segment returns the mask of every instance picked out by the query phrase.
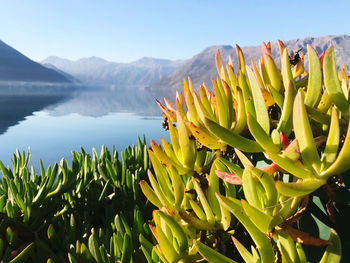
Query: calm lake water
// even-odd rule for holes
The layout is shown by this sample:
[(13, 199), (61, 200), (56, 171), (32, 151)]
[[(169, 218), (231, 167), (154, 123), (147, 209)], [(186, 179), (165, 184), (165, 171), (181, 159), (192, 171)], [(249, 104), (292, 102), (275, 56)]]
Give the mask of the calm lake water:
[(6, 165), (10, 164), (11, 157), (16, 150), (25, 151), (30, 147), (32, 154), (31, 163), (36, 169), (41, 158), (45, 166), (58, 162), (62, 157), (71, 161), (71, 150), (79, 150), (82, 146), (89, 153), (94, 148), (99, 152), (103, 144), (110, 148), (115, 145), (118, 150), (122, 150), (129, 145), (135, 144), (138, 136), (145, 135), (148, 142), (152, 139), (159, 142), (161, 137), (169, 138), (169, 134), (162, 129), (162, 123), (161, 112), (155, 102), (155, 97), (161, 98), (163, 94), (135, 89), (118, 89), (114, 87), (82, 88), (68, 94), (63, 94), (59, 92), (28, 92), (19, 94), (14, 92), (6, 92), (0, 95), (0, 160)]

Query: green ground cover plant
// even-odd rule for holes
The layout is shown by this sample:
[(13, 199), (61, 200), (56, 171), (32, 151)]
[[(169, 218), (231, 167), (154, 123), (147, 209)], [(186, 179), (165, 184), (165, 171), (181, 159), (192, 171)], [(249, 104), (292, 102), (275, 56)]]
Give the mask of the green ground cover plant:
[(12, 159), (12, 168), (7, 168), (0, 161), (0, 168), (3, 176), (0, 180), (0, 256), (1, 262), (132, 262), (133, 258), (138, 259), (133, 262), (143, 262), (144, 257), (140, 247), (139, 237), (151, 239), (151, 234), (146, 222), (150, 218), (153, 208), (140, 191), (139, 181), (146, 178), (146, 170), (151, 169), (145, 139), (138, 139), (137, 146), (130, 146), (121, 153), (121, 158), (114, 148), (110, 151), (103, 146), (99, 154), (94, 149), (91, 155), (82, 150), (78, 152), (73, 152), (71, 168), (66, 160), (45, 169), (41, 163), (39, 174), (35, 172), (33, 168), (29, 168), (30, 154), (17, 152)]

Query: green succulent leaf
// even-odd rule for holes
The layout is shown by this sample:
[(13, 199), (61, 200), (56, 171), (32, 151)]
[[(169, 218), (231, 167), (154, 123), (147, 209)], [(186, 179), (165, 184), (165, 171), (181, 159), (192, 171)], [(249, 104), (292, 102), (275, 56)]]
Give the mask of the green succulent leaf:
[(331, 118), (331, 122), (327, 139), (326, 146), (321, 159), (322, 164), (321, 168), (321, 172), (322, 171), (329, 167), (336, 159), (336, 158), (338, 151), (340, 134), (340, 130), (338, 117), (338, 113), (335, 107), (333, 107), (332, 110)]
[(329, 168), (321, 172), (321, 176), (325, 178), (327, 178), (330, 176), (339, 174), (344, 172), (350, 168), (350, 121), (349, 121), (347, 134), (342, 148), (336, 160), (332, 164)]
[(316, 106), (320, 99), (322, 95), (322, 75), (320, 61), (318, 56), (315, 50), (311, 45), (307, 45), (307, 49), (309, 64), (309, 73), (307, 91), (305, 97), (305, 105), (309, 106), (309, 107), (313, 108)]
[(199, 241), (195, 241), (195, 245), (199, 253), (206, 259), (210, 262), (213, 263), (235, 263), (237, 262), (233, 260), (228, 258), (222, 254), (207, 246), (201, 242)]
[(198, 127), (191, 123), (190, 126), (191, 131), (193, 135), (197, 140), (199, 142), (205, 146), (211, 149), (221, 149), (225, 147), (225, 144), (219, 141), (219, 140), (215, 135), (211, 133), (203, 127)]
[(237, 88), (237, 94), (236, 99), (237, 103), (236, 122), (234, 127), (233, 128), (233, 132), (236, 134), (241, 134), (244, 130), (245, 129), (247, 124), (246, 121), (246, 113), (245, 104), (243, 96), (243, 94), (240, 88)]
[(249, 129), (251, 133), (256, 140), (260, 145), (260, 146), (266, 150), (268, 150), (271, 152), (278, 153), (280, 152), (280, 148), (274, 144), (274, 143), (268, 133), (266, 133), (259, 123), (252, 115), (248, 114), (248, 123)]
[(173, 218), (161, 211), (157, 211), (156, 213), (158, 214), (160, 218), (166, 222), (166, 223), (170, 228), (174, 236), (177, 240), (177, 241), (179, 248), (178, 247), (179, 253), (180, 255), (184, 255), (188, 253), (188, 244), (187, 237), (183, 229), (182, 228)]
[(300, 243), (296, 243), (296, 248), (300, 262), (301, 263), (307, 263), (307, 259), (303, 248), (301, 244)]
[(267, 234), (267, 233), (271, 232), (272, 228), (272, 223), (273, 217), (252, 206), (244, 200), (241, 200), (242, 204), (242, 206), (246, 214), (258, 229), (262, 232)]
[(196, 154), (195, 143), (191, 140), (190, 139), (190, 135), (184, 122), (184, 121), (179, 113), (177, 111), (177, 120), (179, 137), (179, 141), (182, 155), (185, 166), (191, 169), (194, 165)]
[(306, 179), (304, 180), (292, 183), (285, 183), (281, 181), (277, 181), (276, 183), (276, 187), (279, 192), (286, 196), (295, 197), (300, 196), (304, 196), (314, 191), (320, 187), (321, 186), (325, 184), (325, 180), (311, 179)]
[(265, 263), (274, 261), (274, 253), (270, 242), (266, 235), (259, 230), (244, 212), (242, 205), (240, 200), (234, 199), (230, 199), (223, 196), (217, 193), (218, 201), (219, 199), (220, 204), (233, 213), (235, 216), (243, 225), (247, 230), (255, 243), (259, 251), (261, 259), (261, 262)]
[(292, 81), (291, 83), (290, 81), (285, 91), (283, 106), (281, 115), (277, 128), (278, 131), (282, 132), (288, 137), (291, 132), (292, 128), (292, 118), (293, 104), (296, 92), (292, 85)]
[(252, 172), (249, 168), (246, 168), (243, 173), (242, 179), (244, 194), (247, 201), (253, 206), (260, 209), (263, 209), (264, 207), (261, 194), (263, 194), (263, 188), (255, 177)]
[(313, 176), (312, 172), (305, 167), (300, 163), (293, 161), (287, 157), (283, 155), (277, 154), (267, 151), (266, 152), (270, 159), (280, 167), (287, 171), (288, 172), (299, 178), (307, 179)]
[(211, 206), (210, 206), (206, 196), (203, 191), (199, 184), (196, 180), (193, 180), (193, 183), (199, 199), (204, 211), (206, 215), (207, 221), (211, 224), (213, 224), (215, 221), (215, 217), (212, 210)]
[(237, 148), (242, 151), (249, 152), (261, 152), (262, 149), (259, 144), (255, 141), (251, 140), (239, 135), (235, 134), (229, 130), (223, 127), (208, 119), (205, 119), (205, 124), (211, 132), (215, 134), (217, 137), (221, 139), (221, 141), (231, 146), (232, 147)]
[(238, 251), (242, 257), (245, 262), (248, 263), (256, 263), (259, 261), (256, 261), (254, 257), (234, 236), (232, 236), (232, 239)]
[(286, 48), (284, 48), (281, 55), (281, 73), (284, 86), (285, 90), (290, 85), (290, 81), (292, 83), (292, 87), (295, 91), (295, 80), (294, 80), (290, 65), (288, 52)]
[(257, 121), (265, 132), (267, 134), (271, 133), (270, 132), (270, 121), (268, 113), (266, 106), (265, 101), (258, 83), (257, 80), (252, 71), (248, 66), (246, 70), (249, 80), (253, 97), (253, 101), (255, 109), (256, 115), (256, 119)]
[(294, 242), (290, 235), (284, 231), (279, 231), (278, 234), (278, 243), (282, 253), (283, 253), (284, 258), (288, 258), (291, 262), (296, 263), (300, 263), (299, 255), (298, 255), (296, 247)]
[(340, 262), (341, 258), (342, 250), (341, 241), (339, 236), (334, 229), (331, 229), (331, 234), (329, 240), (332, 244), (333, 245), (328, 246), (323, 256), (320, 261), (320, 263), (328, 263), (333, 262), (331, 263), (336, 263)]
[(302, 157), (303, 163), (308, 169), (314, 172), (315, 175), (319, 173), (321, 164), (318, 152), (316, 147), (315, 142), (313, 135), (308, 117), (303, 100), (304, 95), (301, 89), (296, 96), (294, 103), (293, 112), (293, 123), (295, 136), (298, 141), (300, 152)]
[(334, 50), (333, 45), (327, 49), (323, 61), (323, 68), (324, 84), (327, 91), (332, 101), (344, 114), (348, 115), (349, 104), (344, 94), (338, 77), (338, 73), (336, 65)]

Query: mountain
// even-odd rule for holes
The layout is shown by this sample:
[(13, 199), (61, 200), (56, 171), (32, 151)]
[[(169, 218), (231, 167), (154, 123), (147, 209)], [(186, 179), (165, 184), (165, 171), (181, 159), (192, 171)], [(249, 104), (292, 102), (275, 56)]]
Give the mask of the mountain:
[(47, 68), (31, 60), (27, 57), (22, 54), (18, 51), (6, 44), (0, 40), (0, 81), (6, 81), (37, 82), (67, 83), (71, 81), (61, 74), (56, 71), (52, 69)]
[[(238, 71), (238, 62), (235, 47), (227, 45), (223, 45), (219, 46), (212, 46), (207, 48), (187, 61), (180, 67), (175, 70), (167, 76), (163, 78), (153, 85), (160, 87), (177, 89), (182, 90), (182, 78), (190, 76), (194, 86), (198, 88), (200, 84), (204, 82), (211, 87), (211, 78), (216, 78), (217, 74), (215, 62), (215, 55), (217, 50), (219, 49), (224, 62), (227, 63), (229, 55), (232, 58), (235, 70)], [(285, 44), (289, 52), (296, 51), (300, 48), (305, 52), (305, 66), (308, 62), (306, 51), (307, 44), (312, 45), (316, 50), (320, 54), (327, 49), (330, 45), (334, 45), (337, 65), (340, 66), (344, 64), (350, 67), (350, 36), (346, 35), (340, 35), (336, 36), (326, 36), (314, 38), (314, 37), (284, 41)], [(252, 58), (257, 64), (261, 54), (261, 46), (248, 46), (246, 47), (241, 47), (244, 54), (246, 64), (250, 66)], [(272, 45), (272, 54), (277, 65), (280, 66), (280, 54), (277, 42), (273, 42)]]
[(53, 65), (48, 63), (44, 64), (41, 64), (45, 67), (53, 70), (57, 72), (62, 75), (71, 82), (74, 83), (80, 83), (80, 81), (79, 80), (75, 78), (71, 75), (59, 69)]
[(96, 57), (84, 58), (74, 61), (53, 56), (51, 56), (44, 60), (41, 64), (50, 64), (57, 68), (65, 72), (84, 83), (91, 84), (110, 84), (122, 86), (128, 85), (137, 86), (147, 86), (159, 80), (163, 77), (169, 74), (184, 63), (184, 61), (173, 61), (165, 59), (148, 58), (146, 57), (130, 63), (122, 63), (112, 62)]

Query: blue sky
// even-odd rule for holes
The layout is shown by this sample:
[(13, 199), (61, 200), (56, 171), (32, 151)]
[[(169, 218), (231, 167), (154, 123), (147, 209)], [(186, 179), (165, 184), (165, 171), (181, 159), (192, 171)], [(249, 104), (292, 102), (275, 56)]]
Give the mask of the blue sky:
[(259, 45), (263, 41), (275, 41), (279, 39), (285, 40), (310, 36), (334, 35), (339, 34), (350, 34), (350, 20), (349, 15), (350, 1), (328, 1), (324, 0), (296, 1), (240, 1), (218, 0), (214, 1), (200, 0), (146, 0), (142, 1), (96, 0), (0, 0), (0, 39), (23, 53), (34, 60), (40, 61), (49, 56), (53, 55), (74, 60), (83, 57), (97, 56), (113, 61), (126, 62), (133, 61), (145, 56), (152, 57), (175, 59), (184, 59), (189, 58), (211, 45), (227, 44), (232, 45), (237, 43), (241, 46), (252, 45)]

